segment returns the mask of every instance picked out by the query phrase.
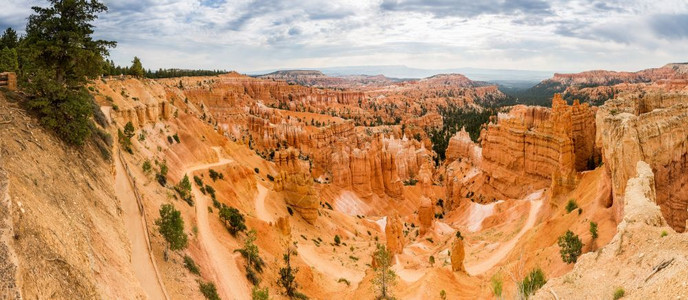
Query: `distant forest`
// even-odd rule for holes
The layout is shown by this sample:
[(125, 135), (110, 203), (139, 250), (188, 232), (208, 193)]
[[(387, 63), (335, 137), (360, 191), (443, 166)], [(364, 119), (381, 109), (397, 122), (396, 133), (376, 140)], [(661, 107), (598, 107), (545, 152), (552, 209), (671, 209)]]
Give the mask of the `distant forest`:
[[(112, 60), (106, 60), (103, 69), (103, 75), (106, 76), (132, 75), (137, 76), (142, 75), (146, 78), (167, 78), (189, 76), (212, 76), (229, 73), (225, 70), (202, 70), (180, 69), (176, 68), (166, 69), (161, 68), (157, 70), (146, 69), (140, 66), (140, 61), (137, 67), (136, 63), (130, 67), (128, 66), (123, 67), (115, 64)], [(135, 59), (136, 62), (139, 59)]]

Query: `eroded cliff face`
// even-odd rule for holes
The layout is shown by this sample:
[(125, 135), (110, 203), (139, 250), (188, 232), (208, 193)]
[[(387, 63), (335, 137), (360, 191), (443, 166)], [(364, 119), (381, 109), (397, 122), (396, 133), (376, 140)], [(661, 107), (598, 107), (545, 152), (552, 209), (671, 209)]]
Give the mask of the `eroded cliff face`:
[(499, 198), (519, 198), (526, 194), (549, 186), (566, 189), (575, 185), (577, 171), (583, 171), (594, 166), (595, 153), (594, 148), (594, 123), (595, 108), (576, 102), (571, 106), (567, 105), (560, 95), (554, 95), (552, 109), (540, 107), (514, 106), (508, 114), (500, 113), (496, 124), (489, 124), (482, 137), (482, 159), (481, 168), (486, 177), (482, 193)]
[(275, 152), (275, 163), (280, 173), (275, 178), (275, 191), (282, 192), (288, 205), (292, 207), (308, 222), (312, 224), (317, 220), (319, 203), (315, 189), (313, 187), (313, 180), (308, 171), (308, 161), (299, 160), (299, 151), (292, 148)]
[[(627, 296), (636, 299), (656, 298), (661, 299), (688, 297), (685, 279), (688, 274), (688, 263), (685, 246), (688, 236), (685, 234), (677, 234), (667, 227), (663, 211), (657, 204), (659, 183), (650, 165), (643, 161), (636, 161), (633, 167), (634, 175), (626, 181), (623, 195), (624, 209), (615, 234), (609, 244), (596, 251), (587, 253), (580, 256), (572, 271), (567, 275), (551, 279), (535, 294), (534, 299), (551, 299), (553, 292), (563, 299), (574, 298), (590, 298), (599, 299), (612, 296), (618, 287), (623, 287)], [(605, 278), (605, 283), (600, 285), (600, 278)]]
[(596, 119), (597, 129), (596, 143), (601, 149), (606, 169), (610, 172), (615, 202), (621, 204), (628, 179), (636, 175), (636, 165), (638, 161), (646, 161), (651, 167), (656, 177), (656, 199), (666, 220), (676, 231), (683, 232), (686, 228), (686, 221), (688, 217), (688, 191), (685, 187), (688, 183), (688, 113), (688, 105), (685, 101), (687, 95), (685, 91), (668, 92), (633, 93), (608, 102), (601, 107)]

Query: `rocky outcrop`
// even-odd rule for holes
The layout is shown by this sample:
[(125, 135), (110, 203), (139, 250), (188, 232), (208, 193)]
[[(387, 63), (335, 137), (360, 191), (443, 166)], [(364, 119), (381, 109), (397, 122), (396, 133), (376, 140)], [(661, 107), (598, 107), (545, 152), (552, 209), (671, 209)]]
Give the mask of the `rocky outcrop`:
[(651, 226), (660, 227), (667, 224), (662, 216), (660, 208), (656, 203), (655, 177), (650, 166), (643, 161), (638, 161), (636, 168), (636, 176), (628, 180), (624, 196), (624, 212), (623, 220), (627, 223), (632, 223), (641, 222)]
[(418, 215), (420, 226), (420, 235), (422, 236), (426, 234), (426, 233), (430, 231), (434, 223), (434, 208), (431, 200), (426, 197), (422, 197), (420, 206), (418, 209)]
[(452, 271), (457, 272), (466, 272), (464, 264), (465, 252), (463, 238), (459, 238), (455, 238), (451, 248), (451, 261)]
[(595, 109), (586, 104), (575, 103), (569, 107), (560, 95), (554, 95), (552, 109), (540, 107), (516, 106), (507, 114), (499, 113), (497, 123), (488, 125), (482, 140), (482, 168), (486, 175), (486, 182), (483, 193), (498, 198), (519, 198), (530, 192), (550, 186), (556, 191), (562, 192), (575, 186), (576, 171), (584, 170), (595, 157), (594, 144), (594, 131), (587, 123), (593, 123)]
[(601, 107), (596, 119), (597, 129), (596, 143), (602, 150), (604, 164), (611, 177), (614, 201), (621, 204), (625, 193), (628, 180), (637, 174), (636, 165), (640, 160), (649, 164), (655, 174), (656, 190), (656, 202), (660, 206), (665, 219), (671, 227), (680, 232), (685, 230), (688, 217), (688, 189), (684, 188), (688, 185), (688, 125), (688, 106), (685, 102), (688, 96), (683, 92), (670, 93), (659, 92), (643, 94), (630, 94), (608, 102)]
[(393, 255), (402, 253), (404, 246), (403, 225), (399, 216), (395, 215), (393, 216), (387, 216), (387, 222), (385, 228), (385, 232), (387, 244), (387, 248), (390, 252)]
[(475, 143), (471, 139), (469, 134), (465, 130), (465, 128), (462, 128), (461, 131), (457, 132), (454, 136), (450, 138), (448, 146), (446, 150), (445, 155), (447, 161), (452, 161), (456, 160), (460, 158), (467, 158), (475, 163), (479, 165), (482, 159), (482, 149)]
[(275, 190), (284, 194), (286, 203), (299, 213), (307, 222), (313, 224), (318, 216), (318, 210), (319, 202), (313, 184), (313, 179), (308, 171), (308, 162), (299, 159), (299, 151), (290, 147), (289, 149), (275, 152), (275, 160), (279, 173), (275, 178)]
[(285, 236), (290, 236), (291, 234), (291, 226), (288, 218), (284, 217), (279, 217), (276, 222), (276, 226), (281, 234)]

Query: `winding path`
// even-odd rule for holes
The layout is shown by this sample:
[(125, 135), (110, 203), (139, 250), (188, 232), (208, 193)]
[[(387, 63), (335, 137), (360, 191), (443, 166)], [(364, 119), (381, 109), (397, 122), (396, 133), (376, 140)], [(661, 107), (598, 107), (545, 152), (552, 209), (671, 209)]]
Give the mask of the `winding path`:
[(255, 201), (256, 211), (257, 218), (263, 221), (270, 223), (274, 223), (275, 221), (274, 216), (269, 213), (265, 205), (265, 199), (268, 193), (268, 189), (257, 181), (256, 185), (258, 190), (258, 194)]
[[(213, 277), (219, 292), (223, 299), (249, 299), (250, 292), (248, 288), (248, 283), (236, 265), (234, 257), (229, 250), (223, 247), (218, 241), (211, 229), (208, 217), (208, 208), (207, 197), (201, 193), (199, 189), (196, 185), (192, 185), (192, 191), (196, 200), (195, 209), (197, 218), (198, 236), (200, 243), (207, 260), (212, 268)], [(218, 162), (214, 163), (198, 165), (186, 169), (184, 173), (191, 177), (193, 172), (223, 165), (233, 162), (233, 160), (221, 158)], [(220, 157), (218, 149), (215, 149)]]
[(472, 276), (478, 275), (484, 273), (492, 268), (505, 258), (514, 247), (522, 236), (536, 224), (537, 216), (543, 204), (543, 199), (537, 200), (529, 200), (530, 206), (529, 214), (525, 224), (518, 234), (502, 246), (488, 258), (473, 265), (467, 266), (466, 267), (467, 272)]
[(125, 169), (118, 155), (114, 155), (116, 164), (115, 192), (122, 205), (124, 215), (124, 219), (127, 235), (131, 243), (131, 262), (136, 276), (149, 299), (166, 299), (165, 290), (160, 281), (153, 262), (153, 258), (150, 254), (146, 237), (147, 233), (141, 215), (133, 188), (127, 176)]

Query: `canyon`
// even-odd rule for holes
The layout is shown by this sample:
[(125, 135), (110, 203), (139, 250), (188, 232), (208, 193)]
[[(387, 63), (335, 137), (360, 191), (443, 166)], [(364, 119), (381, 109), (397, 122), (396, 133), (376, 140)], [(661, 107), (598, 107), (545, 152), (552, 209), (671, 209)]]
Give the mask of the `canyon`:
[[(615, 288), (623, 286), (631, 298), (688, 296), (685, 285), (688, 197), (685, 187), (688, 180), (688, 81), (684, 64), (671, 64), (639, 72), (590, 71), (578, 74), (556, 74), (550, 81), (567, 88), (549, 97), (548, 107), (516, 104), (496, 85), (471, 80), (461, 74), (443, 74), (421, 79), (394, 79), (381, 76), (328, 77), (317, 71), (282, 71), (252, 78), (235, 72), (222, 75), (157, 79), (106, 77), (92, 82), (89, 89), (105, 121), (96, 125), (96, 137), (79, 152), (61, 143), (20, 107), (21, 100), (0, 94), (0, 259), (1, 294), (16, 298), (45, 298), (200, 299), (199, 282), (213, 282), (222, 299), (251, 299), (252, 284), (245, 257), (239, 252), (254, 229), (259, 256), (265, 263), (255, 286), (267, 287), (273, 299), (286, 299), (278, 283), (285, 253), (292, 250), (291, 264), (299, 269), (295, 276), (300, 291), (312, 299), (374, 299), (375, 251), (383, 244), (391, 255), (390, 268), (398, 275), (393, 294), (400, 299), (446, 299), (507, 298), (523, 296), (518, 283), (532, 270), (540, 268), (549, 281), (533, 295), (536, 299), (565, 298), (610, 298)], [(189, 242), (184, 250), (170, 250), (156, 221), (167, 203), (178, 209)], [(493, 111), (475, 137), (464, 127), (447, 128), (448, 107), (460, 108), (462, 117)], [(570, 230), (582, 239), (582, 253), (574, 265), (561, 260), (558, 238)], [(222, 215), (231, 206), (244, 219), (246, 231), (232, 232)], [(134, 128), (129, 153), (119, 137), (128, 125)], [(446, 149), (441, 157), (434, 142), (438, 131), (446, 137)], [(600, 102), (568, 99), (582, 95), (600, 95)], [(191, 182), (188, 200), (180, 190), (184, 180)], [(196, 263), (199, 273), (188, 272), (188, 259)], [(658, 264), (671, 261), (648, 277)], [(500, 281), (499, 296), (492, 286)], [(588, 229), (595, 222), (595, 237)]]

